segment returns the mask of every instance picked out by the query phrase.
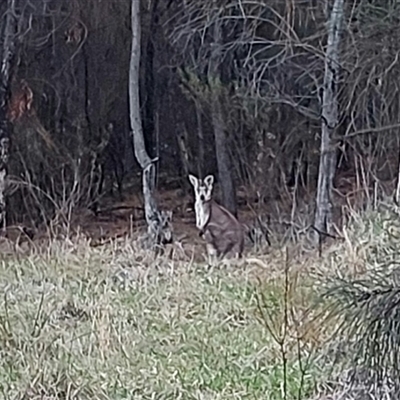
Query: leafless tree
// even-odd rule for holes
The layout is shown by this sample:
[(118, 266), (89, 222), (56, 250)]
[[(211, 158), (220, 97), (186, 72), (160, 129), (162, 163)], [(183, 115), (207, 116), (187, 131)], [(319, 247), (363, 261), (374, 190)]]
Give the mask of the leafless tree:
[[(197, 77), (192, 81), (185, 82), (190, 86), (197, 83), (199, 87), (192, 87), (190, 98), (197, 92), (198, 97), (195, 101), (197, 112), (197, 116), (201, 115), (197, 108), (201, 107), (209, 112), (212, 126), (215, 152), (218, 171), (218, 181), (222, 193), (221, 203), (236, 216), (237, 208), (235, 185), (235, 176), (232, 162), (233, 148), (233, 132), (229, 132), (229, 128), (226, 123), (231, 109), (226, 103), (226, 82), (224, 82), (224, 60), (226, 49), (231, 43), (224, 43), (229, 30), (223, 18), (227, 5), (224, 1), (219, 4), (210, 1), (202, 2), (192, 1), (181, 10), (177, 12), (174, 29), (170, 32), (171, 38), (183, 58), (182, 64), (190, 71), (189, 77)], [(199, 45), (199, 35), (203, 36), (204, 45)], [(205, 140), (200, 128), (199, 132), (199, 140)], [(200, 151), (199, 160), (203, 157)], [(205, 144), (201, 143), (200, 150)]]
[(148, 241), (151, 246), (163, 244), (163, 243), (172, 241), (171, 228), (168, 222), (170, 218), (166, 218), (168, 214), (163, 211), (160, 212), (156, 203), (154, 195), (155, 187), (155, 170), (154, 163), (158, 160), (151, 160), (146, 150), (142, 126), (140, 111), (139, 84), (139, 75), (141, 36), (140, 13), (140, 2), (136, 0), (132, 0), (131, 15), (132, 37), (131, 57), (129, 75), (130, 118), (132, 131), (135, 154), (136, 158), (142, 169), (143, 183), (143, 191), (145, 207), (145, 215), (148, 228)]
[(9, 155), (10, 135), (11, 128), (7, 116), (7, 109), (10, 91), (11, 73), (11, 64), (14, 54), (15, 38), (16, 32), (15, 5), (15, 0), (8, 0), (7, 5), (7, 10), (4, 17), (5, 21), (3, 25), (4, 29), (2, 33), (3, 38), (2, 59), (0, 77), (0, 224), (3, 229), (6, 223), (6, 203), (5, 194), (7, 179), (7, 167)]
[(220, 21), (218, 20), (214, 22), (213, 33), (213, 49), (211, 52), (209, 71), (210, 92), (211, 100), (211, 113), (214, 133), (216, 154), (218, 169), (218, 176), (222, 194), (222, 203), (233, 215), (237, 216), (237, 210), (236, 195), (232, 170), (231, 155), (229, 151), (229, 143), (226, 134), (226, 128), (223, 108), (221, 104), (222, 100), (220, 93), (222, 87), (221, 80), (220, 66), (222, 61), (222, 57), (221, 53), (222, 47), (222, 35)]
[(328, 38), (325, 59), (325, 70), (322, 101), (322, 122), (321, 149), (317, 191), (316, 198), (315, 228), (319, 234), (328, 233), (330, 222), (331, 224), (332, 192), (332, 185), (336, 167), (336, 150), (332, 142), (332, 135), (338, 124), (338, 83), (340, 71), (339, 56), (339, 50), (344, 9), (344, 5), (343, 0), (335, 0), (331, 13), (329, 21)]

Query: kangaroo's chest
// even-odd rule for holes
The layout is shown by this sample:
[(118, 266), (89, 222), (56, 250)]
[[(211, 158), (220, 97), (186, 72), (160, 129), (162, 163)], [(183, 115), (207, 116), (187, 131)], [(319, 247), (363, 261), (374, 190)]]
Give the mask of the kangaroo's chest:
[(196, 223), (196, 227), (201, 230), (204, 228), (209, 218), (210, 214), (210, 210), (204, 206), (201, 202), (197, 202), (195, 203)]

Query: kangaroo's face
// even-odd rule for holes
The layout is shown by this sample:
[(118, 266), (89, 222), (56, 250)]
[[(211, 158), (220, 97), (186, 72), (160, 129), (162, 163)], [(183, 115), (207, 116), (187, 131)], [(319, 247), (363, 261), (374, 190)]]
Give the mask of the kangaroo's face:
[(172, 211), (164, 211), (164, 210), (160, 212), (159, 219), (160, 229), (162, 233), (161, 242), (163, 244), (165, 244), (172, 243), (173, 239), (173, 234), (172, 215)]
[(200, 202), (202, 203), (211, 200), (213, 187), (214, 178), (213, 175), (209, 175), (203, 180), (199, 179), (192, 175), (189, 175), (189, 179), (194, 188), (196, 202)]

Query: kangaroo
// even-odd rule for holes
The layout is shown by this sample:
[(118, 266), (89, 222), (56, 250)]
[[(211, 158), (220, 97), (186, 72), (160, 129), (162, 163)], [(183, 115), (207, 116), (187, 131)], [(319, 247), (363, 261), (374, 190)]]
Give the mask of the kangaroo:
[(244, 247), (244, 232), (243, 227), (239, 221), (226, 209), (217, 203), (212, 198), (212, 194), (214, 179), (213, 175), (209, 175), (203, 180), (199, 179), (192, 175), (189, 175), (189, 179), (194, 188), (195, 196), (196, 227), (200, 230), (200, 236), (203, 236), (207, 243), (207, 249), (209, 256), (225, 257), (230, 251), (241, 259)]

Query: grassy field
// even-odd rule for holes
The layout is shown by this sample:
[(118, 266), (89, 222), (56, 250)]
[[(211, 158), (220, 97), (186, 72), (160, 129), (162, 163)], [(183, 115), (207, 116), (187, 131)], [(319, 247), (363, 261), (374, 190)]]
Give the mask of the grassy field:
[[(329, 368), (324, 349), (333, 327), (322, 323), (324, 305), (318, 299), (318, 278), (339, 268), (351, 275), (364, 265), (362, 250), (353, 243), (354, 232), (347, 231), (345, 239), (325, 249), (323, 257), (301, 255), (295, 248), (287, 254), (281, 250), (269, 248), (266, 255), (252, 255), (240, 263), (226, 262), (212, 269), (204, 264), (164, 257), (156, 258), (140, 250), (128, 239), (93, 248), (83, 239), (51, 243), (41, 250), (35, 249), (24, 255), (2, 256), (0, 267), (0, 398), (9, 399), (286, 399), (311, 398), (316, 390), (316, 385), (325, 378)], [(373, 226), (366, 229), (366, 240), (378, 239)]]

